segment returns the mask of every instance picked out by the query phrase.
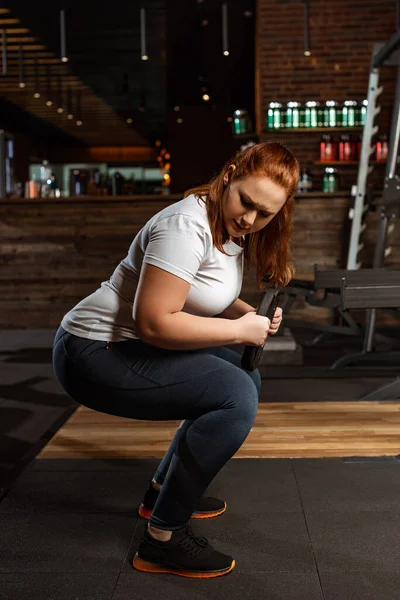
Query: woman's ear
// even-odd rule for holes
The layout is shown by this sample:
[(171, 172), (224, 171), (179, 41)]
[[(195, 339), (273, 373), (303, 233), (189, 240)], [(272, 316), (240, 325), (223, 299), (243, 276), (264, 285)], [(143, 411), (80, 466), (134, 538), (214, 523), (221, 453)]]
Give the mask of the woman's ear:
[(229, 181), (230, 177), (231, 174), (235, 171), (236, 167), (234, 164), (231, 164), (228, 169), (223, 178), (224, 186), (225, 187), (226, 187)]

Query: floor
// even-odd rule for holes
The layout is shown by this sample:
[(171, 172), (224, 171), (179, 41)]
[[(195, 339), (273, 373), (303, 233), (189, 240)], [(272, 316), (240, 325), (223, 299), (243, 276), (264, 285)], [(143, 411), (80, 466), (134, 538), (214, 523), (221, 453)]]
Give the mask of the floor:
[[(277, 600), (393, 600), (398, 597), (400, 570), (398, 558), (400, 547), (398, 504), (400, 489), (400, 466), (397, 453), (391, 457), (353, 457), (306, 459), (236, 459), (229, 462), (211, 484), (207, 494), (225, 499), (229, 509), (218, 518), (191, 522), (195, 531), (219, 549), (235, 557), (236, 568), (228, 576), (202, 581), (167, 575), (155, 575), (137, 572), (130, 565), (146, 522), (137, 516), (137, 508), (159, 459), (95, 460), (34, 458), (75, 410), (77, 405), (64, 394), (51, 370), (51, 344), (54, 332), (44, 330), (0, 331), (0, 486), (0, 600), (44, 598), (51, 600), (111, 600), (168, 598), (181, 599), (219, 598), (223, 594), (235, 598), (263, 598)], [(358, 398), (394, 376), (369, 369), (328, 376), (325, 365), (344, 349), (328, 345), (326, 351), (310, 348), (305, 351), (305, 367), (272, 367), (262, 402), (292, 402), (301, 395), (302, 401), (322, 402), (335, 398), (340, 401)]]

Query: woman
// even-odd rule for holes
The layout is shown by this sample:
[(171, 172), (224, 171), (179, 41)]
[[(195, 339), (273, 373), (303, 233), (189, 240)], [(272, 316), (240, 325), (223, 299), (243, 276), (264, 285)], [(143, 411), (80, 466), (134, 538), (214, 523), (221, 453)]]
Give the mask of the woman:
[(133, 562), (134, 567), (143, 571), (172, 573), (188, 577), (215, 577), (229, 573), (235, 565), (234, 559), (214, 549), (205, 538), (195, 536), (187, 524), (190, 518), (216, 517), (226, 511), (226, 502), (202, 495), (212, 480), (245, 441), (255, 420), (261, 383), (259, 371), (248, 372), (241, 367), (240, 355), (225, 346), (234, 344), (263, 345), (268, 334), (277, 332), (283, 313), (278, 308), (272, 321), (256, 313), (256, 309), (239, 299), (245, 262), (256, 265), (258, 287), (263, 290), (263, 277), (269, 273), (269, 283), (287, 284), (293, 275), (289, 246), (295, 192), (299, 174), (298, 162), (289, 150), (277, 143), (261, 143), (238, 153), (210, 183), (187, 191), (183, 199), (154, 215), (138, 233), (124, 258), (107, 281), (65, 315), (54, 340), (53, 363), (56, 376), (67, 393), (76, 401), (95, 410), (134, 419), (155, 420), (183, 420), (145, 495), (138, 514), (149, 520)]

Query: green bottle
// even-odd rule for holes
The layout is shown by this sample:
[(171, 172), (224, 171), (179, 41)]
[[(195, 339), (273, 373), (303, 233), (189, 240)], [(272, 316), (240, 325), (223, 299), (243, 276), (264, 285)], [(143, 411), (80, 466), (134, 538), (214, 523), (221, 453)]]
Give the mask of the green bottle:
[(280, 128), (285, 124), (282, 121), (282, 104), (274, 101), (269, 103), (268, 107), (267, 120), (267, 129), (275, 129)]
[(288, 128), (293, 128), (293, 102), (290, 101), (286, 103), (285, 127)]
[(325, 104), (324, 115), (324, 127), (337, 127), (337, 102), (332, 100), (328, 100)]
[(362, 103), (361, 110), (361, 126), (364, 126), (366, 118), (367, 109), (368, 105), (368, 100), (366, 99), (364, 99)]
[(328, 193), (329, 191), (329, 168), (328, 166), (325, 170), (323, 180), (323, 184), (322, 189), (324, 193)]
[(315, 101), (307, 101), (305, 111), (305, 127), (313, 128), (318, 127), (318, 111), (319, 103)]
[(342, 125), (345, 127), (354, 127), (356, 122), (356, 110), (357, 102), (350, 100), (346, 100), (342, 108)]
[(274, 127), (274, 114), (275, 102), (270, 102), (268, 106), (267, 117), (267, 128), (269, 129), (273, 129)]
[(281, 128), (282, 126), (282, 104), (278, 102), (275, 102), (274, 115), (274, 128)]
[(293, 128), (299, 128), (300, 126), (300, 103), (298, 102), (292, 102), (292, 108)]
[(337, 191), (337, 180), (336, 169), (332, 168), (330, 169), (329, 178), (329, 192), (331, 192), (332, 193)]
[(233, 129), (235, 134), (241, 134), (249, 132), (248, 121), (248, 112), (245, 110), (235, 110), (234, 113), (233, 125)]

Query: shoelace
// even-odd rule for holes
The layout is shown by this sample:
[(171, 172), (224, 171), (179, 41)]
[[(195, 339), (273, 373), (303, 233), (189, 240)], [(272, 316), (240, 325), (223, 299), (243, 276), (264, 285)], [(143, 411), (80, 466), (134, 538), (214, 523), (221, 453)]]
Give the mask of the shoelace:
[(187, 526), (187, 533), (188, 537), (180, 541), (179, 544), (192, 555), (197, 556), (204, 548), (208, 546), (208, 540), (204, 537), (196, 536), (191, 528), (192, 527)]

